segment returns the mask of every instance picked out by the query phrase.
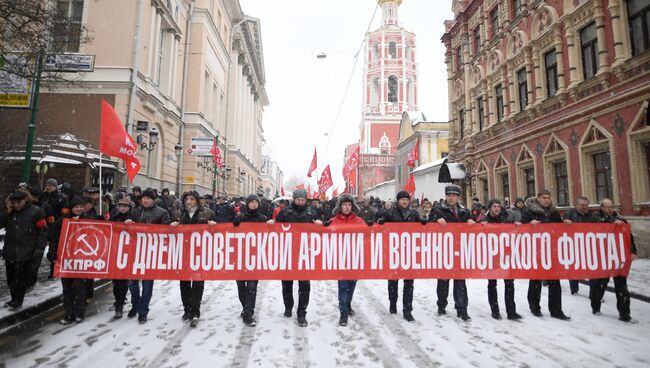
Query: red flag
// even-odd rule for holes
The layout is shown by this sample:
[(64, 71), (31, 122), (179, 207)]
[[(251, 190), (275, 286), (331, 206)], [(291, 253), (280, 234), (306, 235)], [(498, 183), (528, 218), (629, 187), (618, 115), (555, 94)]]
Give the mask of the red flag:
[(333, 183), (331, 175), (330, 167), (328, 164), (325, 169), (324, 169), (318, 182), (318, 193), (321, 194), (325, 194), (325, 193), (329, 188), (333, 186)]
[(281, 195), (284, 196), (285, 196), (285, 192), (283, 186), (281, 188)]
[(343, 176), (344, 178), (348, 177), (351, 171), (355, 170), (359, 167), (360, 147), (358, 147), (355, 151), (349, 158), (343, 169)]
[(300, 184), (296, 185), (294, 189), (303, 189), (305, 188), (304, 184)]
[(354, 170), (350, 172), (348, 178), (348, 184), (349, 188), (348, 189), (348, 193), (352, 193), (353, 190), (356, 190), (357, 176), (357, 172), (358, 171)]
[(311, 198), (313, 199), (318, 198), (318, 193), (319, 192), (315, 191), (312, 193), (312, 197)]
[(126, 132), (123, 125), (113, 107), (102, 99), (100, 130), (100, 152), (110, 156), (117, 157), (125, 161), (126, 170), (129, 181), (132, 181), (139, 171), (140, 167), (140, 163), (137, 154), (137, 147), (135, 142), (131, 136)]
[(311, 164), (308, 170), (307, 177), (311, 177), (312, 172), (317, 169), (317, 157), (316, 148), (315, 146), (314, 155)]
[(309, 197), (309, 196), (311, 193), (311, 184), (309, 183), (307, 191), (308, 199), (315, 198), (313, 197)]
[(338, 187), (333, 191), (332, 196), (333, 198), (338, 196)]
[(223, 167), (223, 163), (220, 150), (218, 147), (217, 142), (217, 138), (215, 137), (213, 141), (213, 144), (211, 148), (210, 153), (212, 156), (214, 161), (218, 168), (222, 168)]
[(412, 150), (409, 154), (408, 157), (408, 161), (407, 163), (408, 167), (414, 168), (415, 166), (415, 161), (419, 160), (419, 147), (420, 139), (418, 138), (415, 145)]
[(411, 173), (407, 182), (405, 185), (403, 190), (409, 193), (411, 196), (412, 197), (416, 189), (413, 172)]

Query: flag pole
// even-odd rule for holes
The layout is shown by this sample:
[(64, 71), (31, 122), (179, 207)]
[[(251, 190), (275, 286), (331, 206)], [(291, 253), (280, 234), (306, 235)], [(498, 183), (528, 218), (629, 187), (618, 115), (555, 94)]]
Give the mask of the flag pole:
[(103, 168), (102, 161), (102, 154), (100, 150), (99, 155), (99, 190), (100, 194), (99, 203), (99, 216), (102, 216), (102, 204), (103, 200), (102, 183), (102, 166)]

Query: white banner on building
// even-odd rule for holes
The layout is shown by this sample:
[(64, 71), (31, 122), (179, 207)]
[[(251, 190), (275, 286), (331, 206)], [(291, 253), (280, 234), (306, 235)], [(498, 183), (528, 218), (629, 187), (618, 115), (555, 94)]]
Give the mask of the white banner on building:
[(191, 140), (190, 148), (188, 149), (188, 153), (193, 156), (211, 156), (210, 151), (212, 147), (214, 139), (213, 137), (192, 137)]

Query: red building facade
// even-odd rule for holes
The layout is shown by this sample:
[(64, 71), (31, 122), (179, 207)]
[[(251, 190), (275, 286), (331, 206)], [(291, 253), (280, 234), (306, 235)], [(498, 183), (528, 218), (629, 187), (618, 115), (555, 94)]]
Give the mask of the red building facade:
[(469, 178), (465, 188), (466, 201), (476, 196), (484, 203), (491, 196), (511, 201), (517, 197), (528, 197), (543, 189), (549, 189), (556, 204), (561, 208), (571, 207), (578, 196), (585, 196), (595, 203), (604, 198), (612, 198), (621, 213), (632, 220), (634, 229), (647, 239), (650, 210), (650, 115), (647, 110), (650, 96), (650, 2), (642, 0), (454, 0), (453, 5), (455, 20), (445, 22), (446, 30), (442, 40), (446, 47), (451, 133), (451, 159), (465, 164)]

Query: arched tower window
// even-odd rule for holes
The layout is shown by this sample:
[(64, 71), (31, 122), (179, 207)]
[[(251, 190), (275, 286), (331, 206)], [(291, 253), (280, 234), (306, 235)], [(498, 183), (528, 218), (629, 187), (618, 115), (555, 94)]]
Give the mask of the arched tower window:
[(388, 102), (394, 103), (398, 102), (398, 82), (397, 77), (391, 75), (388, 79)]
[(376, 78), (372, 80), (371, 86), (370, 105), (374, 106), (378, 104), (380, 91), (379, 79), (377, 78)]
[(390, 59), (397, 59), (397, 50), (396, 42), (392, 41), (390, 42), (389, 43), (389, 51), (388, 49)]
[(380, 154), (390, 154), (390, 142), (385, 132), (384, 131), (383, 136), (382, 136), (378, 145), (380, 149)]

